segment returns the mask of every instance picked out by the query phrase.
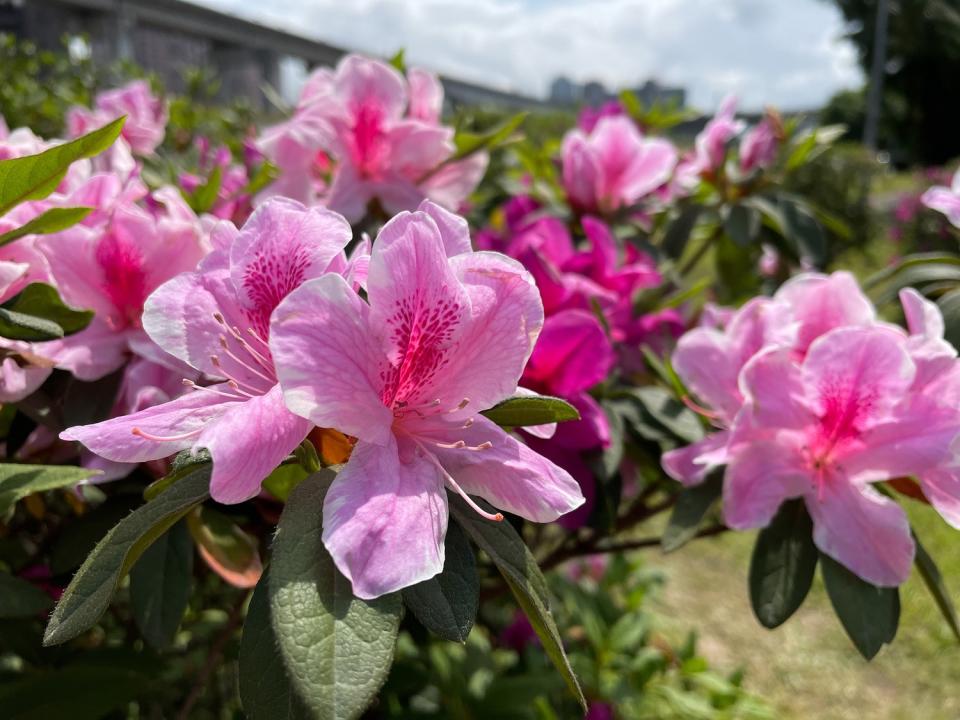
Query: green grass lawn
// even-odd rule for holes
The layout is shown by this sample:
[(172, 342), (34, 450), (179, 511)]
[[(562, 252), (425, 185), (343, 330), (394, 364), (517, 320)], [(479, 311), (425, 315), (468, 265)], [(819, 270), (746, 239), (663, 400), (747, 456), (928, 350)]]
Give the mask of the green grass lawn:
[[(654, 603), (665, 633), (679, 639), (692, 628), (699, 634), (699, 650), (718, 671), (746, 670), (745, 688), (767, 700), (785, 720), (833, 719), (880, 720), (943, 720), (960, 718), (960, 650), (916, 571), (901, 591), (902, 614), (898, 635), (893, 645), (883, 649), (870, 664), (862, 660), (848, 640), (832, 611), (819, 577), (804, 606), (784, 626), (769, 632), (753, 618), (747, 594), (747, 572), (754, 533), (729, 533), (714, 539), (701, 540), (669, 556), (649, 556), (647, 561), (667, 572), (668, 582)], [(937, 561), (956, 603), (960, 604), (960, 534), (943, 523), (929, 508), (906, 500), (917, 533)]]

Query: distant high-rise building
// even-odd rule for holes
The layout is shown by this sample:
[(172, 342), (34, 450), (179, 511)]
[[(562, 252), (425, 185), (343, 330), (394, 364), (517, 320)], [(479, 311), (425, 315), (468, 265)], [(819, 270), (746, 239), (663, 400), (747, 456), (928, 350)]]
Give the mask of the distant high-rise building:
[[(549, 101), (559, 105), (576, 105), (581, 103), (594, 107), (599, 106), (606, 102), (617, 98), (618, 93), (609, 91), (601, 82), (595, 81), (579, 84), (561, 75), (551, 83)], [(670, 104), (680, 108), (685, 107), (686, 93), (685, 88), (662, 85), (655, 80), (648, 80), (641, 85), (631, 90), (645, 106), (660, 104)]]

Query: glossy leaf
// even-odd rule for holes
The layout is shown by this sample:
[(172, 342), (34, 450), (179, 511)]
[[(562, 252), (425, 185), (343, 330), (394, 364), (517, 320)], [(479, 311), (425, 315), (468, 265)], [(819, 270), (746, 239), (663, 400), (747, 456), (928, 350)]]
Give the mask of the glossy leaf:
[(173, 640), (189, 601), (193, 570), (193, 545), (185, 523), (182, 519), (174, 525), (145, 550), (130, 571), (130, 595), (133, 617), (144, 639), (155, 649), (161, 650), (169, 646)]
[(35, 617), (47, 610), (53, 605), (53, 601), (48, 594), (38, 587), (27, 581), (5, 572), (0, 572), (0, 619)]
[(399, 593), (392, 593), (370, 601), (354, 598), (349, 581), (337, 570), (321, 539), (322, 503), (335, 472), (323, 470), (304, 481), (294, 489), (280, 519), (273, 547), (269, 581), (272, 626), (293, 687), (313, 716), (321, 720), (345, 720), (359, 717), (376, 696), (391, 667), (402, 607)]
[(97, 130), (69, 142), (58, 145), (38, 154), (0, 161), (0, 217), (23, 201), (42, 199), (55, 190), (73, 162), (94, 156), (110, 147), (119, 135), (126, 118), (121, 117)]
[(822, 265), (826, 257), (826, 238), (820, 225), (808, 208), (800, 203), (790, 199), (781, 198), (779, 205), (783, 217), (785, 237), (793, 246), (799, 258), (807, 258), (817, 265)]
[(676, 437), (688, 444), (698, 441), (703, 438), (703, 429), (696, 415), (688, 408), (676, 399), (674, 395), (666, 389), (654, 386), (631, 389), (629, 396), (638, 399), (649, 415)]
[(699, 485), (685, 488), (680, 491), (661, 539), (661, 546), (664, 552), (672, 552), (683, 546), (696, 536), (701, 522), (709, 510), (720, 497), (722, 492), (722, 473), (715, 472)]
[(521, 608), (527, 616), (541, 642), (546, 653), (563, 678), (571, 693), (586, 712), (587, 706), (585, 698), (564, 650), (562, 640), (550, 609), (550, 598), (546, 581), (533, 556), (512, 525), (507, 521), (495, 522), (481, 517), (459, 497), (450, 496), (449, 500), (451, 513), (467, 534), (491, 559), (501, 573)]
[(484, 133), (458, 132), (454, 139), (456, 151), (447, 163), (460, 160), (479, 151), (495, 148), (509, 140), (522, 124), (528, 113), (522, 112), (511, 117)]
[(0, 306), (0, 337), (11, 339), (29, 341), (41, 341), (55, 339), (78, 332), (86, 327), (94, 317), (92, 311), (72, 309), (63, 302), (56, 289), (43, 283), (31, 283), (18, 294)]
[(432, 578), (402, 590), (403, 601), (424, 627), (443, 639), (464, 643), (475, 621), (479, 603), (479, 582), (474, 554), (466, 535), (456, 523), (450, 523), (445, 538), (445, 559), (443, 572)]
[(239, 652), (238, 667), (239, 692), (244, 711), (249, 720), (307, 720), (312, 717), (297, 695), (286, 671), (275, 633), (271, 624), (268, 579), (265, 575), (253, 591), (244, 623)]
[(506, 400), (481, 413), (490, 420), (503, 427), (520, 427), (581, 419), (577, 409), (562, 399), (549, 396), (517, 396)]
[(51, 208), (23, 225), (0, 235), (0, 247), (28, 235), (49, 234), (62, 231), (80, 222), (92, 212), (93, 208), (87, 207), (70, 207), (66, 208)]
[(750, 598), (754, 613), (762, 625), (768, 628), (775, 628), (787, 620), (803, 603), (813, 582), (818, 557), (818, 553), (812, 539), (813, 525), (802, 500), (791, 500), (783, 504), (770, 524), (758, 534), (751, 561), (749, 579)]
[(188, 194), (186, 198), (192, 209), (198, 214), (208, 212), (216, 202), (221, 187), (223, 170), (222, 166), (216, 165), (204, 183), (195, 189), (193, 193)]
[(762, 222), (760, 212), (755, 208), (742, 204), (732, 206), (724, 222), (724, 228), (729, 237), (740, 246), (744, 247), (754, 244), (758, 238)]
[(53, 466), (10, 464), (0, 464), (0, 516), (4, 515), (16, 502), (34, 493), (73, 486), (97, 474), (97, 471), (71, 466)]
[(864, 581), (842, 565), (825, 554), (820, 553), (820, 566), (825, 586), (832, 605), (842, 625), (855, 646), (865, 659), (871, 660), (883, 646), (892, 642), (897, 632), (900, 612), (899, 592), (897, 588), (880, 588)]
[(209, 496), (210, 466), (199, 466), (188, 475), (155, 498), (140, 507), (117, 524), (101, 541), (76, 573), (50, 618), (44, 637), (44, 645), (58, 644), (73, 638), (96, 624), (108, 606), (119, 583), (147, 548), (189, 511)]
[(682, 256), (698, 219), (703, 209), (700, 204), (691, 204), (682, 209), (678, 217), (671, 221), (667, 228), (662, 241), (662, 247), (665, 254), (673, 260), (679, 260)]

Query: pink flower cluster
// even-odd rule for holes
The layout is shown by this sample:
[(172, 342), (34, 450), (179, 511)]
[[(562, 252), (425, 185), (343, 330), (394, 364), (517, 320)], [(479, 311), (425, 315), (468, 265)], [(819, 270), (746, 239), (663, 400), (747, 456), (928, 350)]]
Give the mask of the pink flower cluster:
[(363, 218), (374, 200), (389, 214), (415, 209), (425, 197), (448, 209), (456, 210), (479, 182), (487, 166), (487, 154), (479, 152), (454, 162), (453, 129), (439, 123), (443, 100), (443, 90), (436, 76), (418, 69), (409, 70), (406, 77), (386, 63), (350, 54), (332, 71), (323, 67), (314, 72), (306, 83), (293, 116), (288, 121), (264, 130), (259, 142), (260, 149), (280, 170), (280, 176), (270, 189), (270, 193), (287, 196), (308, 204), (321, 204), (355, 222)]
[(756, 298), (734, 313), (711, 313), (709, 325), (693, 329), (681, 338), (673, 357), (674, 367), (718, 429), (699, 443), (664, 454), (663, 466), (670, 476), (690, 486), (702, 482), (712, 469), (726, 465), (722, 506), (726, 523), (735, 530), (767, 526), (784, 500), (802, 497), (813, 520), (816, 547), (869, 582), (881, 586), (898, 586), (909, 576), (915, 548), (906, 514), (891, 498), (870, 486), (907, 477), (918, 480), (926, 498), (951, 525), (960, 528), (960, 462), (956, 453), (960, 424), (960, 367), (955, 349), (943, 340), (944, 324), (938, 308), (911, 288), (900, 292), (908, 331), (878, 319), (873, 306), (847, 272), (829, 275), (805, 274), (791, 279), (771, 298)]

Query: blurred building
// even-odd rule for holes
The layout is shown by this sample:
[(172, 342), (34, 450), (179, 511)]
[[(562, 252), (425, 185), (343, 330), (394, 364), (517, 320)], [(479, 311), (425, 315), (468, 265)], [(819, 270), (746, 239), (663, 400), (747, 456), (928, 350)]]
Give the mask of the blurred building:
[[(617, 98), (618, 92), (609, 91), (600, 81), (591, 81), (580, 84), (562, 76), (555, 79), (551, 85), (549, 98), (555, 105), (572, 106), (582, 104), (597, 107), (606, 102)], [(661, 104), (673, 105), (679, 109), (686, 106), (686, 89), (662, 85), (654, 80), (648, 80), (636, 88), (629, 88), (646, 107)]]
[[(61, 49), (63, 36), (85, 43), (85, 50), (95, 60), (107, 62), (117, 59), (128, 59), (156, 74), (174, 91), (183, 91), (183, 71), (189, 68), (213, 69), (221, 82), (221, 93), (228, 98), (247, 97), (256, 108), (266, 105), (264, 86), (281, 90), (281, 70), (285, 64), (299, 64), (305, 71), (317, 66), (335, 64), (348, 50), (226, 14), (182, 0), (0, 0), (0, 29), (34, 41), (43, 49)], [(550, 105), (544, 101), (451, 78), (441, 77), (449, 104), (521, 109)]]

